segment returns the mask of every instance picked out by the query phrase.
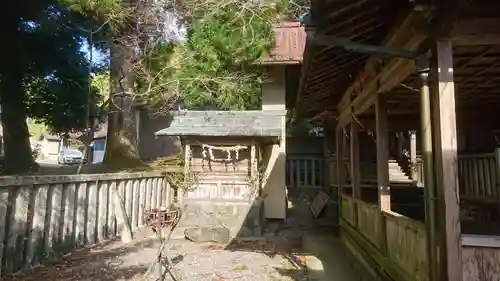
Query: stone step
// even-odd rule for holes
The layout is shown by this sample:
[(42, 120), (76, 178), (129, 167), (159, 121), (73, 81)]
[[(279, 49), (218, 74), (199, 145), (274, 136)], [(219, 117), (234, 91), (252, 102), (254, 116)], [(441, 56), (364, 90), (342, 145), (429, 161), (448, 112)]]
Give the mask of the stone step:
[(400, 171), (389, 171), (389, 174), (392, 175), (399, 175), (406, 176), (406, 174), (404, 172)]

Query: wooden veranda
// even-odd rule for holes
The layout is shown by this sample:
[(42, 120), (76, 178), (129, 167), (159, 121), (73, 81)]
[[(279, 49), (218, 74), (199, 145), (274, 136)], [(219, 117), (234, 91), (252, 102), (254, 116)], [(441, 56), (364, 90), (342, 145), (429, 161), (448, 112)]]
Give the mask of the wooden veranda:
[[(499, 144), (496, 133), (500, 126), (497, 120), (500, 116), (500, 12), (493, 1), (480, 0), (468, 1), (407, 1), (383, 0), (328, 1), (312, 1), (310, 14), (305, 18), (307, 40), (293, 120), (306, 120), (323, 124), (330, 139), (329, 143), (336, 150), (335, 174), (330, 177), (335, 183), (330, 191), (340, 204), (342, 237), (348, 246), (376, 275), (396, 280), (456, 281), (499, 280), (500, 272), (500, 169)], [(367, 147), (375, 152), (377, 183), (365, 189), (364, 171)], [(403, 170), (407, 169), (413, 183), (398, 186), (390, 178), (390, 161), (397, 161)], [(402, 199), (410, 202), (413, 208), (402, 208)], [(399, 196), (404, 189), (406, 196)]]

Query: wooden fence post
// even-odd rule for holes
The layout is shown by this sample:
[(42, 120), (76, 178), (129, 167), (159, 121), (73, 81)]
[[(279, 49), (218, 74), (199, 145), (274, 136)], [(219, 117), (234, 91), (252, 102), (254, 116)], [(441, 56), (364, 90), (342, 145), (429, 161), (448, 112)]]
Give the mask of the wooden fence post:
[(124, 199), (120, 195), (118, 188), (118, 180), (112, 183), (112, 190), (111, 190), (113, 197), (113, 201), (117, 222), (118, 220), (118, 225), (123, 224), (123, 229), (121, 230), (120, 237), (122, 242), (125, 243), (131, 242), (133, 239), (133, 234), (131, 228), (131, 223), (127, 214)]
[(496, 148), (495, 149), (495, 171), (496, 175), (495, 180), (496, 178), (495, 186), (498, 187), (500, 186), (500, 148), (498, 147)]

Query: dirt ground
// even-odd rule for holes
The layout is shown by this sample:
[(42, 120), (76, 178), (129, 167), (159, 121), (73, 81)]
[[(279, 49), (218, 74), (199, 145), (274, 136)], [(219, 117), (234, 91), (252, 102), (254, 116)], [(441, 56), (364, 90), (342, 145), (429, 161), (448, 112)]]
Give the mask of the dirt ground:
[[(175, 273), (179, 280), (207, 281), (246, 280), (264, 281), (307, 280), (307, 273), (304, 262), (301, 257), (302, 238), (299, 231), (293, 231), (290, 227), (278, 231), (280, 235), (273, 235), (267, 239), (261, 238), (246, 240), (234, 240), (228, 245), (209, 243), (196, 243), (177, 238), (171, 241), (170, 255), (175, 261)], [(90, 249), (85, 249), (77, 251), (56, 262), (46, 262), (44, 265), (21, 271), (16, 274), (2, 278), (3, 281), (24, 281), (47, 280), (70, 281), (151, 281), (155, 280), (157, 268), (152, 268), (153, 274), (144, 275), (155, 260), (160, 243), (149, 230), (144, 230), (139, 234), (136, 242), (126, 245), (116, 241)], [(169, 275), (165, 280), (173, 280)]]
[[(316, 237), (325, 237), (335, 239), (333, 229), (316, 226), (307, 209), (295, 207), (286, 223), (268, 224), (265, 237), (249, 239), (236, 239), (227, 245), (208, 243), (195, 243), (182, 239), (182, 235), (174, 233), (169, 252), (175, 263), (174, 270), (177, 280), (190, 281), (294, 281), (353, 281), (366, 280), (357, 277), (346, 258), (341, 254), (342, 250), (339, 242), (310, 243), (321, 240)], [(156, 259), (159, 243), (150, 230), (145, 229), (138, 233), (136, 242), (125, 245), (115, 241), (90, 249), (79, 250), (56, 262), (47, 262), (41, 266), (25, 270), (10, 276), (3, 277), (2, 281), (33, 281), (43, 280), (76, 281), (155, 281), (158, 267), (152, 269), (153, 274), (145, 274)], [(315, 247), (304, 248), (304, 242)], [(164, 281), (173, 280), (169, 275)]]

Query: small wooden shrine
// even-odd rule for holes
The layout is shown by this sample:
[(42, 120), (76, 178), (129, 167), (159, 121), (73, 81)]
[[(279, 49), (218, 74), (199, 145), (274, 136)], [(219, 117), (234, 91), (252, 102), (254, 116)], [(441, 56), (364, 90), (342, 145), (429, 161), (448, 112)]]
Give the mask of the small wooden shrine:
[[(216, 212), (217, 220), (224, 221), (225, 219), (233, 221), (234, 217), (225, 217), (224, 213), (238, 213), (238, 220), (243, 226), (230, 223), (231, 232), (237, 231), (241, 235), (260, 235), (263, 216), (263, 205), (260, 197), (261, 191), (262, 173), (266, 168), (270, 152), (273, 145), (277, 145), (283, 137), (283, 121), (284, 111), (267, 111), (182, 111), (177, 113), (169, 127), (156, 132), (156, 136), (179, 136), (185, 152), (186, 171), (190, 171), (197, 174), (196, 186), (183, 195), (183, 200), (189, 205), (216, 208), (224, 205), (224, 210)], [(247, 225), (247, 220), (252, 222)]]

